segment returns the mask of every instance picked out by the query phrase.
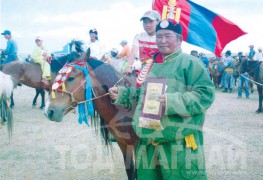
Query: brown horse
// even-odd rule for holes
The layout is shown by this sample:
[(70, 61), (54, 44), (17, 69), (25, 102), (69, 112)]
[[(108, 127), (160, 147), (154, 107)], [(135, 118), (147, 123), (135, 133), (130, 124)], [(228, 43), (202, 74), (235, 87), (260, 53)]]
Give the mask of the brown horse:
[[(64, 89), (59, 87), (54, 93), (55, 97), (49, 99), (47, 103), (48, 105), (45, 110), (46, 116), (52, 121), (60, 122), (66, 114), (80, 104), (88, 102), (94, 103), (95, 108), (102, 118), (101, 120), (105, 122), (105, 126), (115, 138), (122, 152), (126, 168), (128, 179), (135, 179), (136, 177), (134, 153), (139, 138), (136, 135), (132, 127), (132, 118), (135, 110), (128, 111), (117, 107), (112, 104), (110, 98), (107, 93), (109, 88), (118, 85), (134, 85), (134, 79), (127, 79), (130, 77), (125, 77), (121, 74), (115, 71), (113, 67), (110, 65), (94, 59), (89, 59), (84, 63), (84, 67), (89, 73), (85, 75), (84, 71), (76, 67), (76, 64), (71, 64), (66, 66), (73, 66), (73, 68), (64, 82)], [(89, 78), (91, 83), (93, 95), (91, 99), (85, 99), (85, 86), (87, 75)]]
[[(11, 76), (15, 87), (20, 83), (36, 89), (36, 95), (32, 103), (34, 107), (38, 93), (40, 93), (42, 97), (42, 102), (41, 106), (42, 108), (45, 106), (44, 101), (44, 93), (43, 89), (49, 91), (51, 87), (47, 86), (43, 86), (43, 83), (41, 83), (42, 75), (42, 71), (40, 65), (32, 62), (26, 62), (14, 61), (9, 63), (1, 65), (0, 63), (0, 65), (2, 69), (2, 72)], [(82, 53), (84, 52), (82, 48), (83, 43), (79, 41), (76, 41), (72, 40), (69, 44), (71, 48), (74, 44), (74, 46), (77, 53), (74, 53), (63, 56), (57, 59), (51, 61), (51, 65), (50, 63), (51, 69), (52, 79), (54, 79), (57, 73), (67, 62), (72, 60), (75, 59), (75, 56), (78, 56), (78, 53)], [(13, 95), (11, 97), (11, 107), (14, 106)]]

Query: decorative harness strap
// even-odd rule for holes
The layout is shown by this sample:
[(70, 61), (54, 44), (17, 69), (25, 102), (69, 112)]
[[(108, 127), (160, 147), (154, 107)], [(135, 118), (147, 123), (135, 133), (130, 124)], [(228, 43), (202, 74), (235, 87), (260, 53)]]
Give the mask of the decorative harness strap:
[[(80, 61), (69, 64), (66, 64), (59, 72), (52, 86), (52, 97), (54, 100), (55, 96), (55, 91), (69, 94), (71, 98), (71, 104), (65, 110), (69, 109), (70, 108), (74, 108), (78, 105), (79, 118), (78, 120), (81, 125), (83, 121), (87, 124), (88, 124), (87, 114), (88, 115), (94, 115), (94, 111), (93, 102), (91, 101), (87, 101), (80, 103), (75, 99), (74, 94), (75, 93), (86, 83), (85, 90), (85, 99), (91, 99), (92, 97), (92, 88), (87, 68), (85, 68), (86, 63), (83, 59), (83, 61)], [(69, 76), (72, 71), (73, 68), (79, 69), (79, 70), (83, 71), (85, 78), (71, 93), (66, 90), (65, 83)], [(58, 88), (61, 87), (61, 89)], [(85, 112), (88, 111), (88, 113)]]
[(152, 67), (154, 62), (152, 59), (148, 59), (150, 60), (147, 60), (147, 64), (143, 67), (138, 76), (136, 79), (136, 86), (137, 88), (141, 87), (141, 86), (146, 79), (146, 78)]

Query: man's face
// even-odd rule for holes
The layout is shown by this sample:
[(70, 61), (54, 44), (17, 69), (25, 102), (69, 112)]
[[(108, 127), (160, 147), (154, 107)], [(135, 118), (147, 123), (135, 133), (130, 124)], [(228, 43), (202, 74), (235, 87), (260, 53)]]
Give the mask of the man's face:
[(181, 44), (182, 40), (181, 39), (177, 37), (176, 33), (170, 30), (158, 30), (156, 33), (156, 42), (159, 50), (164, 56), (169, 55), (178, 50), (181, 48)]
[(143, 26), (144, 30), (148, 33), (146, 34), (153, 35), (155, 34), (156, 27), (158, 23), (156, 20), (152, 20), (148, 18), (144, 18), (143, 21)]
[(6, 39), (10, 39), (11, 35), (9, 34), (5, 34), (4, 37)]
[(96, 34), (95, 33), (91, 33), (89, 34), (90, 36), (91, 41), (95, 41), (96, 39)]
[(37, 46), (41, 46), (43, 41), (38, 39), (34, 42), (36, 42)]

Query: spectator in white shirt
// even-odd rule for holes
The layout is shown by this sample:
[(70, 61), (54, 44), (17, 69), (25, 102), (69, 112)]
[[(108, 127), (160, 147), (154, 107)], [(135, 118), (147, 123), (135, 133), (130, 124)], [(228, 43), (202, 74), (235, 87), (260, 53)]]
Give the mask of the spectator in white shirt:
[(90, 49), (90, 53), (91, 57), (95, 58), (99, 60), (101, 60), (102, 56), (105, 54), (103, 45), (102, 45), (98, 39), (98, 33), (96, 29), (91, 29), (89, 32), (90, 38), (90, 42), (89, 40), (88, 46)]
[(258, 61), (263, 61), (263, 59), (262, 48), (258, 48), (258, 52), (256, 52), (254, 59)]

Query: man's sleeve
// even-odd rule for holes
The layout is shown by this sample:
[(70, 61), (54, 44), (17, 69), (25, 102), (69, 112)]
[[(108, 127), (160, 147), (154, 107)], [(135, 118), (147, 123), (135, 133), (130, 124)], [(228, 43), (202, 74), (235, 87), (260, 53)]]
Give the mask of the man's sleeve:
[(9, 40), (7, 43), (7, 46), (5, 50), (4, 51), (5, 54), (9, 54), (10, 48), (11, 48), (11, 44)]
[(113, 104), (121, 106), (126, 109), (130, 110), (134, 107), (136, 106), (140, 92), (140, 88), (130, 87), (125, 88), (127, 87), (118, 86), (118, 94), (117, 98), (113, 103)]
[(186, 76), (187, 80), (186, 91), (182, 92), (166, 93), (166, 101), (165, 114), (168, 115), (173, 115), (175, 114), (180, 116), (185, 117), (196, 115), (205, 112), (211, 105), (214, 100), (214, 96), (215, 92), (214, 86), (208, 75), (205, 68), (203, 67), (198, 63), (192, 63), (190, 67), (186, 70)]

